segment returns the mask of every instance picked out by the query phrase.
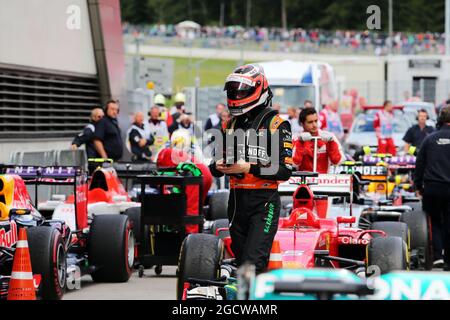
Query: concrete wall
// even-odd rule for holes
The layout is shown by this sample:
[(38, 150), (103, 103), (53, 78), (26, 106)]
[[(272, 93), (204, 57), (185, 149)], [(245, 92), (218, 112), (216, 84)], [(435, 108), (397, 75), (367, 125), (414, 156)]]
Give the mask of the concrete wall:
[[(124, 54), (119, 0), (0, 0), (0, 65), (5, 65), (9, 68), (19, 68), (23, 70), (38, 68), (38, 71), (62, 74), (79, 74), (96, 75), (99, 79), (102, 102), (105, 102), (111, 98), (120, 100), (121, 111), (120, 116), (120, 122), (123, 130), (127, 128), (130, 122), (127, 101)], [(68, 149), (72, 139), (42, 139), (35, 137), (36, 139), (8, 141), (1, 141), (0, 146), (0, 162), (8, 162), (10, 153), (16, 151), (36, 151)], [(79, 29), (76, 19), (79, 12)]]
[[(394, 97), (398, 94), (402, 96), (405, 91), (408, 91), (411, 95), (416, 93), (412, 92), (413, 88), (413, 78), (418, 78), (427, 77), (436, 78), (436, 86), (435, 91), (436, 99), (435, 103), (439, 104), (444, 100), (448, 99), (450, 92), (450, 57), (446, 56), (403, 56), (399, 57), (390, 57), (388, 60), (388, 80), (393, 83), (388, 88), (388, 92), (389, 96)], [(425, 87), (424, 90), (431, 90), (431, 88)], [(440, 64), (434, 64), (438, 62)]]
[(73, 72), (93, 75), (97, 73), (88, 11), (87, 0), (0, 0), (0, 63), (34, 67), (52, 70)]

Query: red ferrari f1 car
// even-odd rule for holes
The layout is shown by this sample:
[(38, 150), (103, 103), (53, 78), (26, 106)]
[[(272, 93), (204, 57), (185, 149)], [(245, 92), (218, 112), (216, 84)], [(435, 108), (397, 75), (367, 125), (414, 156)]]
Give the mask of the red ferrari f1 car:
[[(280, 217), (278, 230), (274, 240), (280, 243), (282, 268), (306, 268), (321, 267), (344, 268), (353, 270), (362, 276), (376, 272), (385, 273), (394, 270), (404, 270), (409, 268), (408, 231), (407, 224), (400, 222), (393, 222), (392, 226), (400, 236), (390, 236), (380, 230), (363, 230), (353, 225), (356, 219), (352, 214), (352, 199), (353, 175), (320, 175), (316, 173), (296, 172), (290, 180), (290, 184), (297, 184), (293, 197), (293, 208), (288, 217)], [(218, 228), (215, 235), (193, 234), (188, 236), (183, 243), (178, 266), (178, 299), (184, 297), (188, 299), (190, 290), (209, 284), (225, 287), (229, 282), (220, 280), (221, 270), (233, 260), (224, 259), (225, 255), (233, 256), (230, 246), (231, 239), (225, 235), (223, 241), (218, 237), (224, 229)], [(342, 216), (335, 218), (328, 218), (329, 200), (333, 197), (350, 198), (347, 212), (342, 212)], [(280, 192), (285, 191), (281, 188)]]

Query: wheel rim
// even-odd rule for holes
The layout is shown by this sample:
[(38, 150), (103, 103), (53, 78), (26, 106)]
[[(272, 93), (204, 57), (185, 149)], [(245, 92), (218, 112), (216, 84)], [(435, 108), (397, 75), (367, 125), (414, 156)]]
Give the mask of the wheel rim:
[(127, 259), (128, 267), (131, 268), (132, 268), (134, 263), (135, 249), (135, 241), (134, 236), (132, 230), (129, 230), (127, 234)]
[(64, 287), (67, 275), (67, 262), (65, 258), (65, 252), (64, 248), (62, 244), (59, 244), (58, 246), (56, 258), (56, 263), (57, 273), (58, 283), (61, 288)]

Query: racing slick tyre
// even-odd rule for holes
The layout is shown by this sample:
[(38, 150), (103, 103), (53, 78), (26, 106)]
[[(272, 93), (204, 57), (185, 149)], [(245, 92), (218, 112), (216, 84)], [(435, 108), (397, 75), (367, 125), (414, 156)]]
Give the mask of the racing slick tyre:
[(401, 216), (401, 221), (407, 224), (410, 231), (411, 239), (411, 251), (415, 251), (414, 252), (417, 258), (416, 260), (418, 267), (423, 268), (427, 270), (431, 270), (433, 265), (432, 256), (432, 250), (431, 246), (432, 244), (428, 217), (425, 212), (420, 209), (422, 208), (417, 208), (417, 210), (403, 212)]
[(132, 223), (133, 227), (133, 231), (137, 245), (138, 245), (138, 250), (140, 255), (149, 254), (150, 252), (150, 226), (146, 225), (144, 227), (144, 236), (145, 242), (141, 243), (141, 207), (128, 208), (124, 213), (129, 219)]
[(209, 198), (209, 201), (208, 220), (228, 219), (228, 214), (227, 212), (228, 208), (229, 190), (219, 190), (216, 192), (211, 194)]
[[(211, 233), (212, 235), (216, 235), (217, 230), (223, 228), (229, 228), (229, 220), (227, 219), (221, 219), (214, 221), (214, 222), (211, 228)], [(223, 231), (217, 236), (221, 239), (222, 239), (229, 236), (230, 235), (229, 231)]]
[(392, 236), (387, 236), (385, 237), (377, 237), (372, 239), (367, 247), (367, 261), (368, 267), (378, 266), (380, 272), (383, 274), (396, 270), (406, 270), (409, 268), (408, 261), (408, 256), (407, 245), (400, 237)]
[(205, 280), (215, 280), (218, 276), (220, 262), (223, 254), (223, 248), (222, 241), (217, 236), (199, 233), (197, 234), (189, 234), (184, 240), (181, 247), (178, 264), (177, 291), (177, 299), (181, 300), (183, 293), (184, 282), (189, 278), (193, 278)]
[(56, 228), (48, 226), (36, 226), (38, 227), (27, 228), (27, 235), (33, 274), (41, 274), (41, 284), (37, 294), (39, 298), (46, 300), (54, 300), (61, 299), (65, 291), (67, 282), (67, 267), (66, 252), (63, 239), (60, 232)]
[(131, 276), (135, 253), (135, 240), (132, 228), (132, 223), (126, 215), (107, 214), (105, 215), (99, 215), (95, 216), (91, 224), (88, 242), (88, 252), (89, 264), (95, 267), (95, 271), (91, 275), (93, 280), (99, 282), (126, 282)]
[[(373, 230), (380, 230), (385, 232), (387, 236), (396, 236), (402, 238), (402, 239), (407, 245), (408, 251), (410, 248), (410, 232), (406, 223), (394, 221), (379, 221), (381, 222), (376, 222), (372, 223), (371, 228)], [(380, 237), (380, 235), (378, 234), (372, 234), (374, 238), (375, 237)]]

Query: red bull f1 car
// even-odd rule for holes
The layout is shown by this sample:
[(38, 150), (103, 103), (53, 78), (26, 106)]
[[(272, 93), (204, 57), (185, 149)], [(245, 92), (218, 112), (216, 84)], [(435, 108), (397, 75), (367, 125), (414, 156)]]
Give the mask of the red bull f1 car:
[(18, 240), (18, 228), (26, 228), (34, 281), (38, 298), (43, 299), (60, 299), (63, 295), (66, 286), (67, 268), (66, 254), (70, 244), (71, 229), (61, 220), (46, 220), (34, 207), (23, 180), (20, 176), (13, 174), (2, 174), (0, 178), (0, 300), (7, 297), (15, 251)]
[[(71, 281), (78, 281), (83, 274), (90, 274), (94, 281), (119, 282), (127, 281), (131, 275), (135, 252), (135, 240), (132, 228), (132, 224), (126, 215), (113, 214), (108, 213), (88, 215), (88, 195), (87, 174), (79, 167), (61, 167), (10, 166), (3, 169), (5, 173), (4, 177), (12, 176), (15, 180), (14, 186), (4, 190), (5, 207), (10, 211), (2, 217), (9, 222), (16, 207), (31, 213), (25, 218), (30, 220), (30, 226), (35, 226), (44, 223), (59, 232), (63, 243), (58, 267), (61, 271), (59, 277), (59, 290), (55, 288), (54, 280), (49, 288), (44, 287), (44, 298), (61, 298), (67, 284), (66, 277)], [(44, 185), (55, 187), (71, 186), (73, 194), (65, 203), (58, 199), (51, 220), (45, 220), (34, 207), (24, 184), (30, 184), (35, 186), (35, 199), (34, 203), (38, 203), (39, 188)], [(39, 267), (39, 263), (33, 264), (33, 240), (30, 239), (30, 251), (33, 271)], [(35, 216), (39, 216), (41, 223), (31, 222), (36, 220)], [(29, 228), (28, 233), (33, 232), (33, 228)], [(19, 199), (14, 201), (10, 199)]]

